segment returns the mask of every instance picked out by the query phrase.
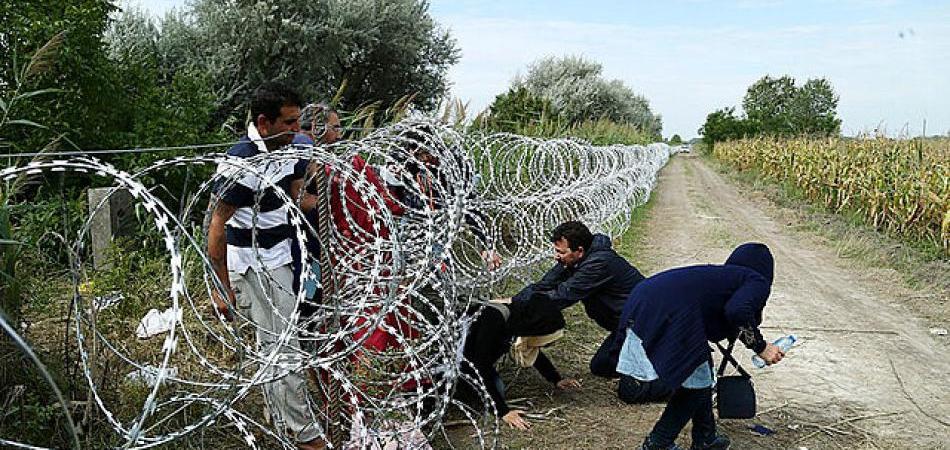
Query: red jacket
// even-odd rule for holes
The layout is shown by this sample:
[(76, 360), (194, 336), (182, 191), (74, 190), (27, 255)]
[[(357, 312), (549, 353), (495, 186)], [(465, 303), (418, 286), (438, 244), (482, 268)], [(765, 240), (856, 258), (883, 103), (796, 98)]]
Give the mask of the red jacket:
[[(358, 178), (341, 180), (341, 175), (332, 173), (330, 167), (325, 168), (327, 175), (331, 177), (330, 190), (330, 208), (334, 223), (344, 240), (343, 245), (358, 251), (361, 246), (378, 238), (388, 238), (390, 231), (382, 220), (381, 212), (384, 207), (394, 216), (402, 215), (405, 211), (392, 197), (389, 192), (376, 173), (361, 156), (355, 155), (352, 160), (352, 166), (356, 176), (365, 178), (373, 187), (382, 199), (384, 204), (380, 204), (378, 199), (361, 195), (356, 188)], [(345, 183), (343, 190), (346, 197), (346, 213), (344, 213), (340, 190), (340, 181)], [(353, 227), (347, 219), (347, 213), (351, 221), (357, 226)], [(368, 214), (371, 210), (376, 212), (375, 217)]]

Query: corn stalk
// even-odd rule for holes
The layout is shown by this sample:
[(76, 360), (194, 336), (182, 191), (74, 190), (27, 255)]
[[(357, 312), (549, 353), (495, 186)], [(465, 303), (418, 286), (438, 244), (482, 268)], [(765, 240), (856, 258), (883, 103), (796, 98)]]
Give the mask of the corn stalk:
[(950, 139), (923, 139), (899, 140), (882, 138), (845, 140), (839, 138), (813, 139), (801, 138), (785, 140), (759, 137), (715, 144), (714, 155), (742, 170), (754, 169), (769, 179), (794, 184), (810, 202), (822, 205), (834, 212), (856, 211), (873, 226), (896, 235), (929, 242), (950, 256)]

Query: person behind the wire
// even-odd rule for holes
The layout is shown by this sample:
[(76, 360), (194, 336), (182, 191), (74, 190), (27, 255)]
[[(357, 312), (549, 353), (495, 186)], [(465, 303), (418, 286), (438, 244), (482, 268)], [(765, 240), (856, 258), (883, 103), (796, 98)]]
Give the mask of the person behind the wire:
[[(523, 430), (529, 429), (530, 424), (523, 415), (524, 411), (510, 408), (506, 402), (504, 385), (495, 365), (504, 354), (510, 353), (513, 361), (520, 367), (534, 367), (545, 379), (561, 390), (572, 390), (581, 388), (579, 381), (573, 378), (563, 378), (541, 349), (555, 342), (563, 336), (564, 318), (558, 306), (543, 294), (535, 294), (526, 300), (516, 303), (502, 303), (494, 301), (484, 306), (480, 314), (470, 327), (463, 350), (465, 358), (462, 368), (464, 375), (481, 378), (499, 416), (511, 427)], [(458, 395), (462, 400), (471, 401), (478, 397), (477, 390), (463, 379), (460, 383)]]
[[(402, 215), (404, 210), (393, 198), (375, 171), (359, 153), (354, 153), (350, 160), (350, 169), (348, 174), (335, 173), (329, 165), (324, 167), (325, 172), (330, 178), (330, 208), (334, 223), (342, 245), (349, 250), (358, 251), (374, 240), (380, 238), (384, 239), (388, 238), (390, 231), (382, 220), (382, 215), (371, 212), (386, 209), (393, 215)], [(331, 145), (341, 140), (343, 130), (338, 112), (324, 103), (308, 104), (303, 110), (301, 116), (301, 126), (304, 131), (297, 138), (297, 143), (304, 144), (315, 142), (324, 145)], [(375, 194), (360, 192), (357, 188), (357, 178), (362, 178), (374, 190)], [(345, 195), (340, 195), (340, 184)]]
[[(353, 155), (350, 161), (351, 172), (348, 177), (336, 172), (328, 165), (323, 168), (330, 179), (329, 196), (332, 221), (342, 246), (344, 255), (350, 255), (343, 260), (330, 262), (347, 265), (338, 269), (341, 276), (340, 283), (347, 283), (346, 271), (370, 271), (356, 256), (367, 254), (369, 245), (376, 239), (388, 239), (391, 231), (382, 221), (383, 215), (378, 212), (386, 208), (393, 216), (404, 214), (404, 209), (393, 198), (371, 166), (358, 153)], [(340, 141), (343, 130), (338, 112), (323, 102), (304, 106), (301, 115), (301, 132), (295, 139), (295, 143), (302, 145), (331, 145)], [(386, 348), (391, 342), (381, 330), (358, 329), (353, 338), (360, 339), (367, 333), (371, 334), (364, 340), (364, 347), (379, 350)], [(374, 190), (376, 195), (358, 190), (356, 181), (349, 177), (363, 177), (367, 182), (366, 186)], [(315, 214), (311, 216), (315, 230), (317, 223)], [(319, 254), (319, 248), (315, 248), (311, 258)], [(312, 163), (310, 170), (316, 170), (317, 166)], [(387, 324), (394, 321), (387, 317)], [(306, 282), (304, 288), (310, 288)], [(319, 271), (319, 265), (314, 270)], [(390, 258), (388, 254), (384, 260)]]
[[(304, 211), (315, 208), (316, 200), (312, 195), (300, 195), (304, 184), (304, 174), (294, 160), (260, 159), (260, 156), (289, 145), (299, 128), (300, 99), (297, 93), (280, 83), (268, 82), (255, 89), (250, 104), (252, 122), (248, 124), (247, 134), (226, 153), (232, 157), (253, 159), (255, 172), (245, 172), (225, 161), (219, 165), (208, 230), (208, 255), (221, 289), (213, 288), (211, 297), (217, 312), (232, 321), (234, 307), (255, 324), (258, 349), (261, 354), (268, 354), (276, 348), (282, 362), (298, 360), (302, 352), (295, 334), (278, 347), (278, 338), (286, 329), (297, 325), (289, 321), (296, 305), (293, 277), (291, 248), (294, 231), (289, 222), (289, 206), (278, 194), (278, 188), (297, 201)], [(277, 378), (283, 369), (279, 364), (269, 367), (267, 376), (276, 378), (263, 386), (272, 421), (281, 433), (288, 431), (298, 448), (309, 450), (326, 448), (320, 426), (311, 407), (305, 379), (301, 373), (294, 371)]]
[[(320, 270), (319, 260), (321, 249), (319, 238), (315, 232), (318, 228), (318, 212), (316, 208), (303, 212), (308, 223), (306, 244), (303, 249), (296, 243), (292, 246), (295, 291), (299, 289), (304, 267), (309, 266), (314, 277), (304, 281), (305, 299), (300, 305), (302, 320), (306, 320), (314, 314), (320, 301), (320, 292), (319, 288)], [(297, 146), (306, 147), (317, 145), (331, 145), (342, 139), (342, 129), (339, 115), (331, 108), (323, 103), (311, 103), (302, 108), (300, 116), (300, 131), (295, 135), (292, 143)], [(309, 193), (316, 195), (315, 178), (312, 171), (316, 169), (317, 165), (308, 160), (302, 160), (297, 164), (302, 164), (309, 169), (308, 177), (311, 181), (306, 185)]]
[[(460, 148), (447, 148), (435, 128), (428, 124), (417, 124), (398, 135), (404, 151), (394, 153), (395, 164), (379, 168), (380, 176), (385, 182), (392, 195), (404, 205), (407, 213), (439, 210), (444, 208), (446, 199), (454, 197), (455, 184), (460, 181), (470, 182), (472, 188), (465, 197), (466, 203), (472, 204), (478, 192), (474, 189), (479, 183), (481, 178), (479, 174), (473, 170), (465, 174), (464, 169), (471, 167), (462, 162), (463, 154)], [(479, 253), (487, 270), (495, 270), (503, 264), (500, 255), (494, 250), (490, 237), (485, 232), (489, 222), (488, 217), (482, 211), (466, 207), (463, 217), (465, 224), (475, 237), (479, 246)], [(446, 271), (447, 249), (437, 244), (433, 250), (433, 261), (442, 271)], [(439, 155), (449, 158), (454, 167), (461, 169), (451, 174), (464, 180), (453, 179), (442, 167), (443, 163)]]

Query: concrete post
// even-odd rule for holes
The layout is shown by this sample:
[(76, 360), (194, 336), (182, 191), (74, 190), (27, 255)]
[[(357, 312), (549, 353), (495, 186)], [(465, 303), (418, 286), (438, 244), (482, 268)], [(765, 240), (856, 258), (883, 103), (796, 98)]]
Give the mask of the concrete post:
[(91, 219), (90, 231), (92, 247), (93, 263), (96, 270), (111, 268), (111, 262), (108, 257), (108, 250), (112, 243), (114, 238), (122, 235), (125, 228), (133, 213), (132, 195), (125, 189), (121, 188), (110, 187), (88, 189), (88, 202)]

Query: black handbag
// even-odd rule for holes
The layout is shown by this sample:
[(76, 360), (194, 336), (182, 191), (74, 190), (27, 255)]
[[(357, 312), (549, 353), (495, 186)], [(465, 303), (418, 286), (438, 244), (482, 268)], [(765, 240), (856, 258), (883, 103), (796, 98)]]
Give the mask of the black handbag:
[[(736, 340), (731, 340), (727, 349), (717, 342), (716, 344), (723, 356), (717, 374), (716, 390), (718, 417), (725, 419), (749, 419), (754, 417), (756, 413), (756, 399), (753, 382), (749, 373), (744, 370), (733, 357), (731, 353)], [(723, 376), (728, 364), (732, 364), (736, 368), (738, 375)]]

